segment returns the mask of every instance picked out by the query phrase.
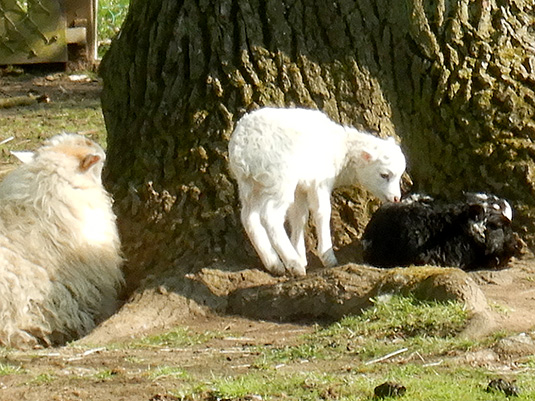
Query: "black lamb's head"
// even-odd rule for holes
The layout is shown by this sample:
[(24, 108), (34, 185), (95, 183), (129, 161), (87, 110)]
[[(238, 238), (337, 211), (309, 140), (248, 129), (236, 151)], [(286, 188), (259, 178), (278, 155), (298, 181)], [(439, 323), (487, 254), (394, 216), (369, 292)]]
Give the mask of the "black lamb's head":
[(511, 219), (511, 209), (507, 202), (501, 206), (496, 208), (497, 203), (484, 204), (480, 203), (476, 204), (472, 204), (468, 206), (468, 213), (469, 217), (466, 229), (468, 234), (475, 244), (480, 254), (480, 261), (485, 260), (483, 268), (498, 268), (504, 266), (513, 257), (521, 255), (522, 242), (516, 233), (513, 231)]

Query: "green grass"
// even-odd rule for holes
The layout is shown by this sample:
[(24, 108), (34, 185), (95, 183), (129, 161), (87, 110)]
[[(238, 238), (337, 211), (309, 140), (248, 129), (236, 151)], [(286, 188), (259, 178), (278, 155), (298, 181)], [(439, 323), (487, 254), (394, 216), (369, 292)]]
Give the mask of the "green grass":
[(163, 378), (183, 379), (189, 377), (188, 373), (183, 369), (179, 367), (163, 365), (148, 369), (148, 375), (151, 380), (157, 380)]
[[(105, 137), (105, 129), (104, 122), (100, 106), (100, 102), (98, 98), (94, 98), (80, 101), (78, 104), (66, 104), (62, 102), (52, 103), (45, 105), (37, 105), (33, 107), (5, 110), (1, 118), (3, 126), (1, 139), (11, 136), (29, 142), (34, 138), (45, 138), (51, 135), (50, 133), (88, 131), (99, 136)], [(9, 141), (6, 145), (10, 145)]]
[(34, 385), (46, 385), (52, 383), (56, 378), (55, 374), (51, 373), (42, 373), (33, 378), (29, 383), (29, 384)]
[[(214, 378), (210, 381), (202, 383), (186, 383), (173, 393), (185, 400), (209, 399), (232, 400), (254, 399), (271, 400), (312, 400), (369, 401), (374, 399), (374, 388), (388, 380), (402, 385), (407, 389), (404, 395), (394, 399), (402, 401), (408, 400), (415, 401), (496, 401), (510, 399), (500, 392), (487, 392), (487, 385), (495, 375), (482, 369), (453, 368), (441, 369), (412, 364), (405, 364), (375, 371), (374, 373), (363, 374), (350, 372), (324, 373), (320, 371), (287, 373), (275, 371), (257, 371), (232, 377), (227, 376)], [(527, 373), (516, 376), (516, 383), (520, 390), (520, 396), (514, 399), (519, 401), (532, 400), (535, 395), (535, 390), (532, 376)], [(202, 398), (195, 398), (202, 394)]]
[(338, 323), (323, 331), (323, 335), (334, 335), (339, 334), (346, 337), (365, 336), (372, 336), (376, 338), (408, 338), (422, 335), (429, 336), (454, 336), (464, 328), (468, 314), (461, 302), (446, 302), (420, 301), (412, 297), (405, 297), (397, 295), (384, 297), (374, 300), (374, 306), (366, 310), (359, 316), (351, 316), (344, 318)]
[[(468, 314), (462, 304), (457, 302), (421, 302), (411, 297), (393, 296), (376, 300), (374, 306), (359, 316), (347, 317), (336, 323), (325, 327), (318, 326), (315, 332), (301, 337), (297, 345), (274, 347), (269, 346), (257, 347), (258, 359), (247, 373), (233, 376), (215, 376), (208, 380), (196, 381), (190, 378), (174, 392), (182, 399), (239, 399), (288, 400), (358, 400), (369, 401), (374, 399), (373, 389), (387, 380), (401, 384), (407, 388), (406, 394), (395, 399), (416, 401), (433, 400), (480, 401), (507, 400), (506, 394), (485, 391), (489, 381), (500, 376), (494, 371), (479, 367), (472, 368), (451, 358), (468, 351), (491, 345), (501, 336), (487, 338), (482, 342), (463, 339), (457, 336), (467, 324)], [(520, 391), (519, 401), (534, 399), (533, 359), (526, 359), (524, 370), (514, 376)], [(368, 363), (390, 352), (406, 348), (405, 352), (378, 362)]]
[(176, 328), (168, 332), (156, 335), (144, 337), (137, 341), (128, 344), (128, 347), (135, 348), (148, 348), (152, 347), (159, 348), (164, 347), (173, 348), (190, 346), (204, 343), (212, 339), (224, 337), (222, 334), (215, 332), (207, 332), (200, 334), (194, 333), (184, 327), (176, 327)]
[(8, 166), (16, 160), (10, 154), (10, 150), (33, 150), (40, 146), (44, 139), (62, 132), (81, 132), (102, 145), (105, 149), (106, 143), (106, 131), (99, 100), (94, 98), (80, 101), (76, 103), (54, 102), (48, 104), (29, 107), (4, 110), (0, 118), (0, 123), (3, 127), (0, 140), (8, 139), (13, 136), (12, 140), (0, 146), (0, 175), (4, 169), (2, 164), (6, 162)]
[(12, 364), (2, 362), (1, 364), (0, 362), (0, 376), (10, 375), (15, 374), (22, 374), (24, 371), (21, 367), (12, 365)]
[(100, 58), (109, 48), (110, 42), (116, 35), (119, 31), (122, 24), (126, 16), (130, 0), (99, 0), (98, 21), (98, 33), (99, 47), (98, 51)]
[(336, 323), (326, 327), (318, 327), (315, 333), (304, 337), (301, 344), (276, 348), (266, 348), (262, 350), (257, 365), (264, 368), (274, 365), (305, 360), (333, 360), (344, 356), (366, 361), (406, 348), (408, 353), (413, 352), (432, 358), (453, 351), (466, 351), (475, 346), (475, 341), (461, 338), (456, 336), (466, 325), (468, 314), (461, 302), (423, 302), (411, 297), (393, 296), (376, 300), (374, 306), (366, 310), (359, 316), (348, 316)]
[(103, 369), (94, 374), (94, 378), (100, 381), (107, 381), (112, 379), (117, 375), (117, 371), (116, 371), (112, 369)]
[(456, 350), (468, 350), (475, 342), (456, 337), (467, 324), (468, 314), (461, 302), (423, 302), (411, 297), (398, 296), (386, 297), (374, 301), (374, 306), (366, 310), (359, 316), (351, 316), (344, 318), (339, 322), (317, 332), (314, 341), (328, 344), (332, 350), (349, 349), (362, 358), (374, 358), (404, 348), (417, 351), (422, 354), (439, 355), (447, 351)]

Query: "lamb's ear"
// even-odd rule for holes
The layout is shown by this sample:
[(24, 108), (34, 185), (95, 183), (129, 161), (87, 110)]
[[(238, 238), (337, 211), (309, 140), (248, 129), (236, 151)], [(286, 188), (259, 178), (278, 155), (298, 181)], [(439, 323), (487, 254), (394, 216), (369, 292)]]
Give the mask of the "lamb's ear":
[(484, 214), (485, 210), (483, 206), (479, 204), (473, 204), (469, 205), (469, 216), (471, 219), (478, 220), (482, 218)]
[(79, 169), (83, 172), (87, 172), (90, 168), (101, 160), (101, 157), (97, 155), (91, 154), (87, 154), (82, 160), (81, 158)]
[(24, 163), (28, 163), (32, 161), (33, 161), (35, 153), (31, 151), (11, 151), (10, 153), (22, 162)]

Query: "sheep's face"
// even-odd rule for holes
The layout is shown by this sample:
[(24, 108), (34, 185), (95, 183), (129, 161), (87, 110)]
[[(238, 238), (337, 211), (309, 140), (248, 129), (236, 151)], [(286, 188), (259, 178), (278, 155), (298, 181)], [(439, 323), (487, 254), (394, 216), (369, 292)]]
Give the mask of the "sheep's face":
[[(522, 248), (522, 243), (518, 236), (513, 232), (509, 218), (509, 208), (505, 211), (489, 208), (485, 205), (470, 205), (470, 213), (475, 214), (468, 223), (467, 230), (477, 247), (483, 252), (487, 262), (483, 267), (488, 268), (500, 267), (506, 264), (510, 258), (521, 254)], [(474, 209), (479, 206), (479, 210)]]
[(485, 211), (490, 212), (498, 212), (502, 214), (507, 220), (511, 221), (513, 217), (513, 213), (512, 208), (506, 200), (491, 194), (481, 193), (469, 193), (464, 194), (468, 203), (473, 205), (476, 204), (481, 205)]
[(363, 151), (362, 157), (364, 164), (360, 173), (360, 181), (364, 186), (382, 201), (396, 202), (400, 201), (401, 197), (400, 181), (406, 167), (406, 160), (399, 146), (390, 140), (385, 140), (385, 146), (369, 151)]

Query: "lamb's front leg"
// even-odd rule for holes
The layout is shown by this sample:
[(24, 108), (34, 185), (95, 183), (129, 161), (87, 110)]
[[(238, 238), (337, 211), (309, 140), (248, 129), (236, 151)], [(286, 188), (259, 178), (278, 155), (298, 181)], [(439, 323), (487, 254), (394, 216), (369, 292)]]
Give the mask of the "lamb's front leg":
[(315, 192), (311, 192), (308, 196), (317, 232), (318, 242), (317, 251), (322, 262), (325, 267), (332, 267), (338, 264), (337, 260), (334, 254), (331, 236), (330, 226), (331, 212), (330, 188), (326, 187), (320, 187)]

